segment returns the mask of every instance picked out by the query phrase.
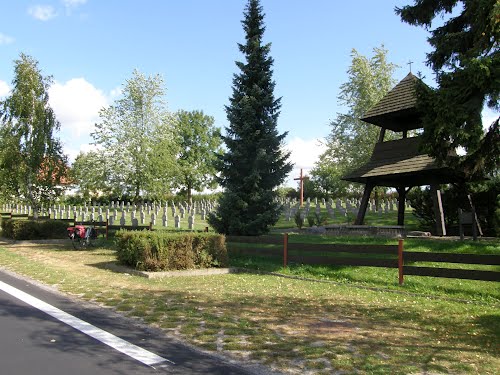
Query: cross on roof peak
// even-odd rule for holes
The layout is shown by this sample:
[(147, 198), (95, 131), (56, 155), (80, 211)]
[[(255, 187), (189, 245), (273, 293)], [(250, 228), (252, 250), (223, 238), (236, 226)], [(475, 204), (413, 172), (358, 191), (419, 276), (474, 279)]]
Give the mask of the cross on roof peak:
[(410, 60), (408, 60), (410, 61), (406, 64), (409, 65), (410, 71), (411, 74), (412, 70), (412, 65), (414, 62)]

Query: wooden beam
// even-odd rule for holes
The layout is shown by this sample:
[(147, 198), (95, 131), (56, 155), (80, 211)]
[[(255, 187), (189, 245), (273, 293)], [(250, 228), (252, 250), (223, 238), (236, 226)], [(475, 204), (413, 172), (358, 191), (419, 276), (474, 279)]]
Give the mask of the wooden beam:
[(441, 236), (446, 236), (446, 229), (445, 225), (444, 214), (442, 205), (441, 192), (438, 185), (431, 185), (431, 194), (433, 201), (434, 211), (436, 222), (436, 235)]
[(406, 195), (408, 190), (403, 186), (404, 187), (400, 187), (396, 188), (396, 189), (398, 193), (398, 218), (397, 225), (405, 226), (404, 225), (405, 207)]
[(386, 130), (385, 128), (381, 128), (379, 135), (378, 143), (380, 143), (384, 142), (384, 138), (385, 136)]
[(360, 206), (357, 217), (355, 223), (355, 225), (363, 225), (364, 221), (364, 219), (368, 205), (370, 195), (375, 185), (371, 183), (367, 183), (365, 186), (364, 192)]

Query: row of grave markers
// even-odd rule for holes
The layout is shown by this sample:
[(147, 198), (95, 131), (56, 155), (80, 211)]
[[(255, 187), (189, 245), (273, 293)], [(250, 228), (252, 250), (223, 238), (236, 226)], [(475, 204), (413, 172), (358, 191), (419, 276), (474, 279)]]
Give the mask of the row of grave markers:
[[(361, 200), (353, 199), (338, 199), (334, 200), (330, 198), (329, 200), (323, 199), (319, 200), (315, 197), (314, 201), (315, 207), (314, 211), (316, 214), (320, 214), (322, 205), (326, 207), (329, 217), (335, 218), (336, 212), (341, 216), (346, 216), (350, 213), (356, 216), (359, 211)], [(300, 202), (295, 199), (286, 199), (281, 202), (284, 209), (285, 216), (288, 221), (292, 220), (299, 209), (303, 220), (312, 212), (312, 207), (311, 200), (308, 198), (304, 204), (304, 207), (300, 207)], [(398, 201), (395, 199), (385, 199), (382, 205), (377, 206), (374, 200), (370, 200), (368, 208), (369, 212), (377, 212), (380, 216), (384, 213), (387, 213), (398, 210)], [(407, 201), (406, 206), (407, 209), (412, 208)]]
[[(181, 220), (187, 217), (188, 229), (193, 230), (195, 222), (195, 215), (199, 215), (202, 221), (206, 220), (206, 216), (215, 209), (215, 202), (209, 201), (201, 201), (189, 206), (186, 202), (177, 204), (154, 204), (137, 205), (128, 203), (114, 204), (114, 202), (106, 206), (92, 206), (53, 205), (46, 208), (42, 209), (38, 216), (42, 216), (46, 215), (54, 219), (72, 219), (83, 222), (88, 221), (97, 221), (102, 222), (107, 220), (110, 225), (117, 225), (124, 226), (129, 216), (133, 227), (134, 226), (149, 224), (157, 225), (157, 221), (161, 220), (161, 226), (168, 227), (169, 213), (173, 219), (174, 228), (181, 229)], [(33, 211), (30, 206), (17, 204), (2, 204), (2, 211), (17, 214), (33, 215)], [(147, 223), (147, 219), (151, 220)]]
[[(75, 219), (79, 221), (99, 221), (108, 220), (111, 226), (119, 221), (120, 225), (125, 225), (126, 217), (130, 216), (133, 225), (146, 224), (147, 217), (154, 226), (160, 220), (163, 227), (168, 227), (169, 216), (173, 218), (175, 228), (180, 228), (181, 219), (188, 218), (188, 226), (194, 226), (195, 215), (199, 215), (202, 221), (206, 220), (208, 213), (213, 212), (217, 204), (214, 200), (202, 200), (190, 205), (186, 202), (181, 202), (176, 204), (167, 202), (136, 204), (128, 202), (112, 202), (107, 205), (96, 204), (79, 206), (59, 204), (43, 208), (38, 216), (48, 215), (55, 219)], [(313, 201), (315, 206), (314, 212), (318, 214), (321, 212), (321, 206), (325, 206), (329, 217), (334, 218), (338, 215), (346, 216), (350, 213), (357, 216), (361, 201), (357, 199), (313, 199), (307, 198), (302, 208), (298, 200), (288, 198), (281, 201), (284, 215), (288, 221), (292, 220), (299, 208), (303, 219), (311, 214)], [(386, 199), (377, 207), (374, 200), (369, 201), (368, 212), (376, 212), (380, 215), (397, 210), (397, 199)], [(33, 211), (28, 205), (12, 204), (3, 204), (2, 208), (4, 212), (33, 215)], [(407, 202), (405, 207), (410, 208)]]

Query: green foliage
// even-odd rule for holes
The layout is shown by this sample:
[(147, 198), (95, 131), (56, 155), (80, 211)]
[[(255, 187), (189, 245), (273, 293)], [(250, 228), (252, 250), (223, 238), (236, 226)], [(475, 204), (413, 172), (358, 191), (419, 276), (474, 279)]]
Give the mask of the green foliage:
[(43, 76), (36, 60), (31, 57), (21, 53), (19, 59), (14, 62), (14, 78), (12, 82), (13, 87), (10, 96), (0, 103), (0, 189), (4, 196), (13, 196), (25, 200), (36, 210), (44, 203), (52, 201), (62, 193), (61, 181), (66, 176), (66, 158), (63, 154), (61, 144), (54, 134), (61, 127), (49, 103), (48, 90), (52, 81), (50, 77)]
[(221, 235), (205, 233), (175, 233), (163, 231), (144, 231), (140, 232), (134, 231), (120, 231), (115, 234), (118, 260), (122, 263), (134, 267), (139, 270), (154, 271), (177, 270), (199, 268), (222, 267), (227, 266), (227, 252), (225, 244), (225, 237)]
[(311, 227), (315, 225), (316, 226), (321, 226), (326, 225), (328, 220), (328, 216), (325, 214), (323, 214), (315, 212), (316, 213), (312, 213), (307, 217), (308, 225)]
[[(454, 226), (458, 225), (458, 210), (460, 207), (463, 211), (470, 212), (471, 210), (467, 193), (469, 191), (482, 229), (486, 236), (496, 236), (500, 235), (500, 178), (497, 177), (482, 183), (467, 184), (467, 186), (459, 185), (451, 185), (442, 189), (442, 200), (445, 222), (450, 231)], [(429, 188), (424, 189), (412, 189), (408, 195), (408, 199), (413, 209), (413, 213), (419, 220), (423, 229), (434, 232), (436, 225), (431, 194)]]
[(71, 178), (77, 185), (83, 201), (88, 201), (95, 198), (101, 194), (111, 195), (114, 189), (110, 184), (111, 181), (110, 170), (107, 166), (108, 162), (104, 152), (98, 151), (90, 151), (86, 153), (79, 153), (74, 162), (70, 171)]
[(307, 215), (307, 220), (309, 227), (310, 227), (314, 226), (316, 222), (315, 220), (315, 216), (312, 214), (308, 216)]
[(275, 85), (272, 76), (273, 59), (269, 56), (270, 44), (263, 44), (264, 27), (262, 9), (258, 0), (249, 0), (242, 23), (246, 36), (246, 43), (238, 45), (247, 62), (237, 62), (240, 73), (233, 76), (233, 94), (226, 109), (227, 116), (230, 124), (223, 139), (227, 150), (219, 159), (217, 165), (220, 175), (218, 182), (224, 188), (216, 213), (209, 216), (209, 224), (219, 233), (238, 235), (258, 235), (268, 232), (270, 227), (278, 221), (280, 214), (280, 206), (277, 201), (276, 187), (283, 183), (292, 166), (288, 161), (290, 153), (284, 153), (282, 146), (287, 133), (279, 134), (277, 130), (277, 122), (280, 106), (280, 99), (275, 99), (273, 93)]
[[(382, 47), (373, 49), (374, 56), (370, 58), (360, 55), (354, 48), (351, 53), (352, 61), (348, 71), (348, 80), (341, 85), (341, 90), (338, 98), (339, 104), (350, 108), (346, 114), (338, 114), (335, 120), (330, 123), (331, 130), (326, 140), (327, 149), (322, 155), (311, 172), (312, 180), (326, 193), (338, 197), (353, 193), (359, 190), (359, 186), (340, 180), (347, 172), (360, 166), (368, 161), (379, 135), (379, 128), (365, 123), (360, 120), (367, 111), (381, 100), (386, 93), (394, 86), (395, 82), (392, 76), (397, 66), (387, 61), (387, 50)], [(386, 132), (386, 138), (395, 137), (390, 132)]]
[[(165, 91), (162, 78), (158, 75), (147, 77), (135, 69), (132, 78), (127, 80), (123, 86), (121, 98), (115, 101), (114, 105), (101, 109), (99, 114), (101, 121), (96, 124), (96, 129), (92, 136), (96, 144), (102, 146), (101, 150), (97, 151), (100, 159), (104, 161), (106, 180), (110, 190), (117, 195), (133, 195), (136, 200), (142, 195), (153, 195), (160, 196), (170, 191), (170, 183), (176, 173), (176, 166), (175, 159), (178, 149), (174, 141), (173, 128), (173, 117), (166, 111), (163, 97)], [(93, 186), (93, 175), (89, 174), (90, 181), (84, 182), (84, 186)], [(86, 178), (86, 174), (80, 174), (80, 178)]]
[(278, 198), (280, 199), (291, 198), (298, 198), (298, 193), (294, 188), (290, 187), (278, 187), (276, 190)]
[[(436, 0), (423, 2), (417, 0), (413, 6), (406, 6), (395, 9), (405, 23), (430, 29), (434, 20), (439, 17), (448, 16), (444, 24), (431, 30), (429, 41), (433, 49), (427, 56), (427, 63), (436, 74), (438, 88), (434, 89), (421, 84), (417, 85), (418, 107), (423, 117), (425, 151), (440, 161), (462, 169), (471, 177), (498, 170), (500, 165), (500, 133), (498, 120), (490, 124), (488, 132), (484, 136), (481, 116), (484, 104), (498, 113), (500, 109), (500, 53), (498, 47), (500, 36), (500, 7), (497, 0), (471, 0), (467, 1), (451, 0)], [(462, 147), (468, 153), (460, 158), (453, 157), (456, 147)]]
[(214, 165), (217, 155), (221, 153), (221, 147), (220, 129), (214, 126), (214, 118), (210, 116), (204, 115), (203, 111), (193, 111), (189, 112), (181, 110), (176, 113), (175, 134), (176, 138), (176, 142), (179, 147), (179, 153), (177, 158), (177, 162), (179, 171), (176, 181), (177, 187), (185, 189), (187, 196), (187, 201), (191, 203), (192, 197), (192, 190), (201, 191), (207, 188), (214, 188), (216, 170)]
[(68, 237), (66, 231), (68, 224), (64, 222), (53, 220), (33, 221), (35, 220), (24, 220), (4, 219), (1, 224), (2, 230), (2, 236), (12, 239), (19, 240), (47, 239), (62, 238)]
[(294, 216), (294, 220), (297, 227), (300, 229), (303, 227), (304, 223), (304, 219), (301, 210), (297, 210), (297, 211)]

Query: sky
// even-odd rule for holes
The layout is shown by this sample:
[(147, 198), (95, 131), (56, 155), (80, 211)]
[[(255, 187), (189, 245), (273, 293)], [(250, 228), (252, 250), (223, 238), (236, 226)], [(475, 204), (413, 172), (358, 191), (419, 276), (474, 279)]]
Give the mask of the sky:
[[(90, 133), (99, 119), (98, 112), (118, 98), (122, 84), (131, 77), (134, 68), (147, 75), (161, 74), (165, 82), (168, 110), (202, 110), (206, 114), (214, 117), (216, 126), (228, 127), (224, 106), (228, 104), (232, 91), (232, 77), (238, 70), (234, 61), (244, 61), (236, 44), (245, 42), (241, 23), (247, 0), (0, 0), (0, 100), (8, 95), (13, 77), (14, 62), (22, 52), (36, 59), (43, 74), (54, 78), (49, 92), (50, 103), (61, 125), (59, 136), (71, 161), (79, 152), (93, 149)], [(433, 75), (425, 64), (426, 54), (432, 50), (427, 41), (429, 34), (425, 29), (404, 24), (395, 13), (394, 8), (412, 4), (414, 0), (363, 0), (351, 1), (329, 0), (261, 0), (265, 15), (264, 41), (271, 43), (271, 55), (274, 61), (275, 96), (283, 98), (278, 126), (279, 132), (289, 132), (285, 142), (295, 166), (286, 184), (294, 187), (293, 178), (298, 176), (301, 167), (306, 174), (313, 166), (324, 149), (322, 142), (330, 132), (329, 122), (347, 109), (338, 104), (339, 87), (346, 81), (353, 48), (369, 58), (374, 48), (384, 45), (388, 52), (388, 60), (398, 65), (394, 78), (398, 81), (408, 75), (410, 60), (413, 73), (422, 72), (426, 83), (433, 85)], [(485, 112), (485, 123), (490, 123), (496, 114)]]

